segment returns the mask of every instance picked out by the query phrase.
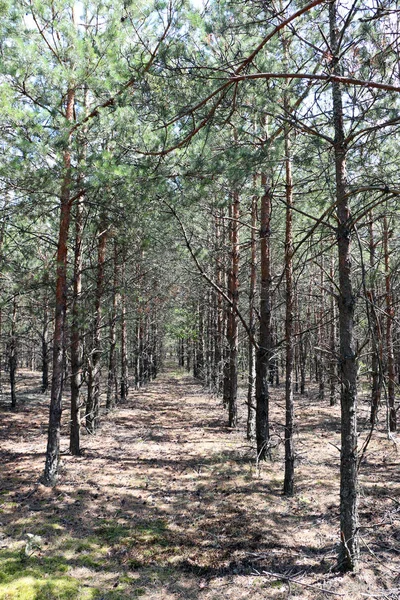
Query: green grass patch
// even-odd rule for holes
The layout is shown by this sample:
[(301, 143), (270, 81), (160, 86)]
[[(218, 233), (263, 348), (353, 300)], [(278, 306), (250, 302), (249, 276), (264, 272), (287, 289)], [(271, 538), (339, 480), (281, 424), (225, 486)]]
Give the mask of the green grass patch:
[(95, 590), (84, 589), (79, 581), (67, 575), (68, 565), (61, 556), (24, 558), (20, 550), (9, 550), (0, 552), (0, 600), (92, 600)]

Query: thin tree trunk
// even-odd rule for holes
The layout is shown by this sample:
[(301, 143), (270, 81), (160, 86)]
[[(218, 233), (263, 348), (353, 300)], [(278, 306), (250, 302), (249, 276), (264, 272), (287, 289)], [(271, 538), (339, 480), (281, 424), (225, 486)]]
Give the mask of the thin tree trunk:
[(199, 300), (198, 305), (198, 338), (197, 342), (196, 363), (196, 372), (195, 377), (203, 381), (204, 379), (204, 321), (203, 308)]
[(70, 440), (70, 451), (72, 455), (80, 456), (80, 391), (82, 383), (83, 352), (82, 341), (82, 328), (81, 324), (82, 312), (81, 306), (82, 284), (82, 245), (83, 223), (83, 200), (79, 199), (75, 208), (75, 238), (74, 261), (73, 300), (72, 299), (71, 347), (71, 417)]
[(382, 391), (382, 365), (380, 360), (382, 353), (382, 337), (380, 327), (379, 319), (376, 308), (377, 301), (374, 281), (376, 268), (375, 262), (376, 258), (376, 249), (374, 237), (373, 219), (373, 215), (371, 210), (369, 226), (369, 251), (370, 269), (371, 273), (370, 277), (371, 281), (369, 292), (369, 298), (371, 306), (372, 320), (372, 357), (371, 361), (372, 377), (371, 402), (371, 411), (370, 420), (371, 424), (375, 424)]
[(256, 367), (256, 423), (257, 455), (259, 460), (265, 459), (269, 451), (269, 386), (268, 382), (269, 372), (269, 362), (272, 351), (271, 318), (271, 288), (272, 284), (271, 265), (270, 238), (271, 204), (271, 189), (267, 182), (266, 175), (262, 174), (261, 181), (264, 191), (261, 199), (260, 252), (261, 279), (260, 284), (260, 319), (259, 346), (257, 350)]
[[(341, 538), (339, 554), (339, 566), (344, 571), (354, 570), (357, 566), (359, 555), (358, 524), (358, 483), (357, 460), (358, 455), (357, 416), (357, 361), (354, 345), (354, 321), (355, 299), (352, 286), (351, 265), (351, 215), (347, 190), (346, 159), (347, 149), (344, 132), (342, 94), (339, 82), (332, 83), (335, 169), (336, 177), (337, 233), (339, 272), (339, 326), (340, 344), (339, 353), (341, 392), (341, 448), (340, 487), (340, 520)], [(340, 75), (336, 0), (332, 0), (329, 5), (330, 39), (332, 55), (332, 72), (336, 75)]]
[[(3, 216), (0, 231), (0, 275), (2, 274), (4, 263), (3, 247), (6, 224), (7, 220), (5, 216)], [(0, 307), (0, 393), (2, 390), (2, 381), (3, 359), (3, 347), (1, 342), (2, 338), (3, 324), (3, 314), (1, 304)], [(8, 196), (6, 195), (3, 208), (4, 214), (8, 204)], [(2, 280), (1, 276), (0, 280)]]
[(117, 315), (118, 293), (118, 247), (116, 239), (114, 239), (114, 255), (113, 259), (114, 265), (114, 272), (112, 296), (112, 306), (109, 330), (109, 363), (107, 385), (107, 395), (106, 406), (107, 410), (112, 410), (118, 400), (117, 385), (116, 343), (116, 323)]
[(318, 343), (319, 349), (317, 353), (317, 376), (319, 388), (319, 392), (318, 395), (320, 400), (324, 400), (325, 396), (325, 358), (323, 349), (325, 341), (324, 320), (325, 309), (324, 278), (323, 261), (320, 272), (320, 286), (321, 290), (320, 295), (320, 309), (317, 314), (318, 324), (317, 323), (318, 339)]
[(11, 323), (11, 331), (9, 347), (9, 371), (10, 383), (11, 405), (12, 409), (16, 408), (17, 403), (16, 392), (16, 382), (17, 360), (17, 350), (16, 327), (17, 305), (17, 295), (14, 295), (13, 302), (12, 316)]
[[(294, 466), (295, 456), (293, 435), (294, 431), (293, 373), (294, 363), (294, 294), (293, 271), (293, 191), (290, 135), (288, 126), (285, 126), (284, 134), (285, 138), (286, 188), (286, 221), (285, 244), (285, 271), (286, 293), (285, 330), (286, 358), (285, 403), (285, 470), (283, 491), (286, 496), (292, 496), (294, 492)], [(289, 112), (289, 104), (287, 90), (285, 90), (284, 99), (285, 112)], [(285, 37), (284, 42), (285, 56), (288, 50), (287, 46), (288, 42)]]
[(395, 432), (397, 428), (395, 401), (395, 362), (393, 340), (393, 328), (394, 312), (392, 291), (390, 262), (389, 241), (391, 234), (389, 230), (387, 216), (385, 212), (383, 226), (384, 224), (383, 238), (385, 269), (385, 288), (386, 310), (386, 344), (388, 381), (387, 386), (388, 414), (388, 428), (389, 432)]
[[(81, 304), (82, 298), (83, 239), (84, 184), (85, 172), (85, 166), (87, 151), (87, 125), (83, 129), (82, 149), (80, 159), (78, 179), (78, 187), (82, 192), (82, 197), (76, 202), (75, 211), (75, 236), (74, 259), (73, 295), (71, 311), (72, 313), (71, 334), (71, 344), (70, 348), (71, 356), (71, 417), (70, 440), (70, 451), (72, 455), (80, 456), (80, 415), (81, 403), (80, 392), (82, 384), (83, 356), (82, 327), (82, 308)], [(88, 91), (85, 85), (83, 102), (85, 113), (87, 115)]]
[[(223, 300), (220, 294), (217, 294), (216, 300), (217, 304), (216, 309), (217, 317), (216, 334), (215, 355), (215, 359), (217, 371), (217, 393), (221, 394), (223, 390), (222, 387), (223, 377), (222, 379), (223, 357)], [(223, 264), (221, 256), (221, 215), (216, 218), (216, 282), (219, 288), (222, 288), (223, 284)]]
[[(43, 302), (43, 320), (41, 336), (41, 350), (42, 378), (42, 382), (41, 391), (43, 394), (47, 392), (49, 383), (49, 301), (47, 292), (46, 290), (45, 295)], [(46, 286), (48, 282), (46, 277), (44, 283)]]
[(234, 428), (237, 426), (237, 396), (238, 374), (238, 323), (237, 312), (239, 297), (239, 230), (240, 204), (239, 193), (235, 191), (233, 195), (232, 217), (231, 240), (231, 267), (229, 281), (229, 291), (232, 304), (230, 315), (231, 322), (229, 344), (229, 401), (228, 405), (229, 415), (228, 426)]
[(329, 373), (330, 381), (330, 406), (336, 405), (336, 394), (337, 372), (337, 357), (336, 340), (337, 318), (337, 314), (335, 292), (333, 283), (334, 281), (334, 260), (332, 256), (330, 270), (331, 287), (330, 302), (330, 316), (331, 320), (330, 329), (330, 369)]
[[(70, 138), (63, 156), (63, 164), (64, 170), (61, 191), (61, 209), (58, 242), (57, 257), (55, 312), (55, 319), (53, 343), (53, 367), (48, 436), (45, 468), (42, 482), (46, 485), (55, 485), (58, 474), (60, 441), (61, 421), (65, 347), (66, 343), (65, 334), (65, 327), (67, 303), (67, 245), (71, 211), (70, 193), (71, 183), (71, 161)], [(72, 123), (74, 115), (75, 89), (69, 88), (67, 96), (66, 120)]]
[(96, 283), (95, 308), (95, 314), (93, 328), (93, 347), (89, 366), (88, 393), (86, 413), (86, 427), (89, 433), (94, 434), (99, 427), (100, 409), (100, 361), (102, 352), (101, 343), (102, 303), (104, 284), (104, 271), (106, 250), (107, 230), (105, 223), (105, 219), (101, 219), (100, 226), (100, 231), (98, 238), (97, 274)]
[[(256, 330), (255, 300), (257, 277), (257, 242), (256, 238), (257, 210), (258, 197), (253, 195), (251, 207), (251, 244), (250, 267), (249, 311), (249, 328), (254, 338)], [(247, 402), (248, 406), (247, 423), (247, 439), (252, 440), (256, 439), (256, 392), (255, 388), (256, 382), (256, 358), (254, 345), (251, 339), (248, 342), (248, 385)], [(254, 185), (257, 179), (254, 176)]]
[(121, 371), (120, 394), (121, 403), (127, 401), (129, 388), (128, 377), (128, 368), (127, 345), (127, 334), (126, 311), (125, 266), (123, 261), (121, 269), (121, 341)]

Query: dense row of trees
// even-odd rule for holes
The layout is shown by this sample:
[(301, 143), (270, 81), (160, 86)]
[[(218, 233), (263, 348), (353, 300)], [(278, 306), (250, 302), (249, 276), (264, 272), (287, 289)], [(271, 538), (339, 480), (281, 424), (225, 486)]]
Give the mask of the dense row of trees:
[(42, 371), (42, 391), (51, 393), (49, 433), (43, 482), (51, 486), (57, 480), (63, 398), (70, 397), (70, 451), (79, 455), (81, 422), (91, 434), (98, 429), (102, 396), (107, 411), (126, 399), (130, 384), (137, 387), (156, 376), (167, 347), (175, 346), (179, 362), (224, 399), (229, 426), (237, 427), (238, 386), (245, 373), (248, 414), (247, 437), (255, 441), (257, 461), (270, 456), (269, 410), (274, 386), (285, 379), (284, 494), (295, 493), (294, 396), (316, 386), (320, 400), (342, 405), (340, 563), (343, 570), (356, 568), (358, 557), (357, 475), (362, 454), (358, 451), (357, 394), (361, 385), (370, 386), (370, 432), (379, 424), (391, 435), (396, 431), (396, 388), (400, 378), (397, 268), (399, 231), (397, 227), (399, 92), (399, 13), (396, 2), (317, 0), (310, 2), (208, 2), (196, 7), (185, 2), (125, 3), (16, 2), (3, 8), (1, 59), (1, 173), (2, 207), (0, 243), (2, 300), (0, 313), (2, 368), (6, 365), (10, 378), (12, 407), (16, 406), (15, 371), (24, 360)]

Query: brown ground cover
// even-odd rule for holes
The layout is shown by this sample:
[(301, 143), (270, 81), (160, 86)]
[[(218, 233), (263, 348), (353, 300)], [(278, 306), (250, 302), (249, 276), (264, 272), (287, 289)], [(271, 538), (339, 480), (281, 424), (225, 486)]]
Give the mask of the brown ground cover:
[[(358, 574), (342, 575), (335, 571), (338, 531), (339, 410), (311, 393), (303, 397), (296, 395), (297, 496), (289, 499), (282, 496), (282, 453), (283, 389), (273, 389), (272, 460), (257, 466), (252, 446), (244, 439), (245, 405), (241, 399), (241, 428), (234, 432), (225, 427), (226, 416), (220, 400), (204, 393), (199, 383), (183, 373), (170, 370), (144, 389), (131, 393), (129, 402), (104, 419), (98, 436), (83, 435), (84, 454), (78, 458), (67, 455), (68, 416), (65, 412), (62, 476), (58, 485), (51, 490), (37, 483), (43, 468), (46, 437), (48, 398), (38, 393), (39, 375), (25, 372), (19, 382), (19, 411), (9, 411), (7, 395), (3, 395), (0, 411), (0, 600), (88, 599), (123, 600), (140, 597), (156, 600), (295, 599), (341, 598), (359, 600), (367, 597), (400, 599), (400, 471), (396, 444), (381, 431), (374, 434), (361, 468), (360, 484), (361, 568)], [(368, 406), (361, 401), (361, 446), (367, 435)]]

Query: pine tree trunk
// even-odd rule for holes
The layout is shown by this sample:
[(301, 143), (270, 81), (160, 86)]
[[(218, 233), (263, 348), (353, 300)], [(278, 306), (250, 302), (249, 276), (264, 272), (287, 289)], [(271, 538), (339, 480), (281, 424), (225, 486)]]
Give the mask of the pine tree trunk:
[(228, 426), (234, 428), (237, 426), (237, 396), (238, 374), (238, 321), (237, 312), (239, 297), (239, 229), (240, 207), (239, 193), (235, 191), (233, 197), (231, 231), (231, 267), (229, 281), (229, 294), (232, 301), (232, 305), (230, 313), (231, 326), (230, 327), (230, 335), (228, 340), (229, 346), (229, 394), (228, 407), (229, 415)]
[(389, 432), (395, 432), (397, 428), (395, 401), (395, 361), (394, 356), (393, 333), (394, 308), (393, 303), (390, 263), (389, 241), (391, 234), (389, 230), (387, 215), (385, 212), (384, 219), (383, 244), (384, 250), (385, 272), (385, 288), (386, 310), (386, 344), (388, 381), (387, 385), (388, 415), (388, 428)]
[(375, 262), (376, 258), (376, 248), (374, 239), (373, 216), (371, 211), (369, 226), (369, 255), (371, 276), (370, 274), (371, 282), (368, 295), (371, 307), (370, 313), (372, 322), (371, 324), (372, 332), (372, 357), (371, 362), (372, 378), (371, 401), (371, 411), (370, 420), (371, 424), (375, 424), (378, 410), (381, 398), (382, 388), (382, 367), (381, 363), (382, 347), (382, 339), (378, 314), (376, 309), (377, 302), (374, 279), (376, 268)]
[(112, 410), (115, 406), (116, 402), (118, 401), (117, 382), (116, 346), (116, 324), (117, 314), (118, 292), (118, 250), (117, 241), (114, 239), (114, 252), (113, 263), (114, 271), (112, 297), (112, 305), (109, 329), (109, 362), (107, 384), (107, 389), (106, 410)]
[(71, 342), (71, 418), (70, 441), (70, 451), (72, 455), (80, 456), (80, 392), (82, 381), (83, 353), (81, 320), (82, 316), (81, 302), (82, 288), (82, 255), (83, 213), (83, 199), (79, 199), (75, 208), (75, 234), (74, 267), (73, 296), (72, 305)]
[(100, 224), (100, 232), (98, 236), (98, 246), (97, 269), (96, 285), (95, 304), (95, 312), (93, 328), (93, 346), (89, 369), (88, 390), (88, 394), (86, 416), (86, 427), (89, 433), (94, 434), (98, 428), (100, 423), (100, 363), (102, 351), (101, 344), (102, 306), (102, 301), (104, 285), (104, 271), (106, 250), (107, 232), (106, 224), (103, 218)]
[(323, 264), (320, 271), (320, 309), (317, 317), (318, 321), (317, 327), (318, 335), (318, 343), (319, 349), (317, 355), (317, 369), (318, 371), (317, 376), (319, 387), (318, 396), (320, 400), (324, 400), (325, 396), (325, 366), (324, 345), (325, 341), (324, 320), (325, 303), (324, 284), (324, 277)]
[[(67, 245), (71, 211), (70, 195), (71, 181), (71, 163), (70, 138), (63, 156), (63, 178), (61, 190), (61, 209), (58, 242), (57, 257), (55, 309), (55, 318), (53, 342), (53, 366), (48, 436), (45, 468), (42, 482), (46, 485), (55, 485), (58, 474), (62, 408), (62, 398), (64, 375), (64, 360), (66, 340), (65, 335), (65, 327), (67, 304)], [(66, 117), (67, 121), (72, 122), (74, 118), (75, 89), (69, 88), (67, 96), (67, 102)]]
[(17, 305), (17, 295), (14, 295), (13, 302), (13, 306), (11, 322), (11, 331), (9, 347), (9, 368), (10, 386), (11, 404), (11, 408), (15, 409), (17, 404), (16, 391), (16, 382), (17, 360), (17, 350), (16, 327)]
[[(41, 360), (42, 380), (41, 391), (43, 394), (47, 392), (49, 384), (49, 302), (48, 295), (46, 290), (45, 295), (43, 302), (43, 317), (41, 337)], [(47, 285), (48, 282), (46, 277), (43, 284)]]
[[(253, 195), (251, 207), (251, 244), (250, 267), (249, 309), (249, 327), (254, 339), (256, 331), (255, 299), (257, 278), (257, 242), (256, 238), (257, 210), (258, 197)], [(256, 392), (255, 388), (256, 382), (256, 357), (255, 348), (252, 340), (248, 340), (248, 381), (247, 402), (248, 406), (247, 417), (247, 440), (256, 440)]]
[[(294, 294), (293, 271), (293, 191), (290, 136), (288, 126), (285, 126), (286, 198), (286, 221), (285, 244), (285, 271), (286, 293), (285, 330), (286, 358), (285, 399), (285, 469), (283, 493), (287, 496), (292, 496), (294, 492), (294, 466), (295, 456), (293, 435), (294, 431), (293, 373), (294, 363)], [(284, 99), (285, 111), (289, 113), (289, 104), (286, 89), (285, 91)], [(285, 38), (284, 43), (285, 55), (287, 52), (287, 42)]]
[[(222, 379), (223, 357), (223, 300), (220, 294), (216, 294), (216, 329), (215, 352), (215, 360), (217, 372), (217, 378), (216, 389), (218, 394), (222, 394), (222, 385), (223, 377)], [(216, 235), (216, 282), (219, 288), (221, 289), (223, 285), (223, 275), (221, 253), (221, 221), (220, 217), (216, 217), (216, 223), (215, 227)]]
[(120, 394), (121, 402), (125, 402), (128, 397), (129, 384), (128, 375), (127, 339), (126, 307), (125, 271), (125, 265), (123, 261), (121, 269), (121, 283), (122, 287), (121, 294), (121, 371)]
[(260, 294), (260, 319), (259, 342), (256, 358), (256, 423), (257, 455), (259, 460), (263, 460), (269, 452), (269, 363), (272, 352), (271, 313), (271, 288), (272, 284), (271, 265), (270, 238), (271, 204), (271, 189), (267, 182), (266, 177), (263, 173), (261, 180), (264, 192), (261, 198), (260, 249), (260, 265), (261, 269)]
[[(357, 417), (357, 361), (354, 346), (354, 321), (355, 299), (352, 286), (351, 265), (351, 214), (347, 192), (346, 157), (347, 150), (344, 131), (342, 96), (341, 88), (339, 82), (332, 82), (332, 87), (335, 167), (336, 180), (337, 232), (339, 271), (339, 334), (340, 338), (339, 357), (341, 392), (341, 448), (340, 487), (340, 519), (341, 539), (339, 555), (339, 567), (344, 571), (357, 569), (359, 555), (358, 524), (358, 484), (357, 461), (358, 454)], [(336, 0), (331, 0), (329, 7), (330, 37), (332, 56), (332, 73), (339, 75), (338, 38)]]
[(197, 342), (196, 363), (196, 372), (195, 377), (203, 381), (204, 379), (204, 322), (203, 307), (199, 301), (198, 306), (198, 338)]
[(337, 358), (336, 339), (337, 317), (336, 302), (334, 286), (333, 284), (334, 280), (334, 261), (332, 256), (330, 271), (331, 286), (330, 303), (330, 316), (331, 320), (330, 327), (330, 369), (329, 373), (330, 381), (330, 406), (336, 405), (336, 394), (337, 372)]

